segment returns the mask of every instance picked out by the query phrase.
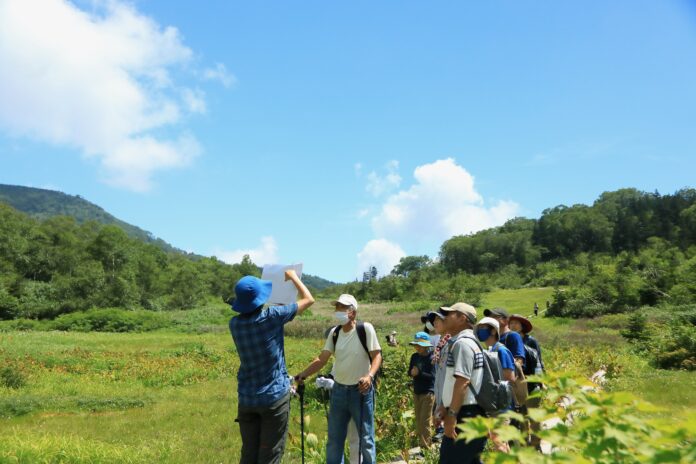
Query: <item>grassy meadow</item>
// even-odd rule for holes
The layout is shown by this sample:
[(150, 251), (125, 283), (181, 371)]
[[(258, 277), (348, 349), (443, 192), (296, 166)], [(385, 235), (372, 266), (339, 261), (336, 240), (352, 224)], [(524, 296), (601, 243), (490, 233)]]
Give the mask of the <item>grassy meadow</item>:
[[(189, 325), (186, 330), (162, 329), (144, 333), (113, 333), (6, 330), (0, 333), (0, 463), (70, 462), (119, 463), (238, 463), (241, 442), (236, 424), (236, 375), (238, 360), (223, 318), (219, 317), (212, 323), (204, 317), (197, 321), (200, 331)], [(656, 370), (631, 350), (619, 333), (627, 319), (616, 315), (592, 320), (534, 318), (534, 334), (541, 341), (548, 370), (572, 372), (586, 377), (601, 367), (607, 368), (608, 389), (628, 391), (663, 408), (653, 414), (679, 421), (689, 420), (687, 413), (696, 407), (696, 375), (692, 372)], [(362, 304), (359, 318), (373, 322), (382, 340), (389, 331), (396, 330), (402, 345), (394, 349), (384, 346), (386, 371), (391, 387), (378, 395), (379, 449), (382, 461), (416, 440), (409, 429), (410, 394), (404, 364), (411, 351), (406, 343), (415, 331), (422, 329), (417, 311), (400, 311), (396, 304)], [(287, 325), (286, 358), (290, 373), (296, 373), (321, 350), (323, 331), (332, 325), (328, 301), (319, 301), (308, 314)], [(543, 310), (552, 289), (497, 290), (484, 296), (484, 307), (501, 306), (529, 316), (535, 300)], [(326, 429), (322, 398), (311, 384), (307, 389), (307, 431), (316, 435), (317, 445), (308, 445), (309, 462), (321, 462)], [(286, 463), (299, 463), (299, 403), (293, 399)], [(396, 425), (406, 432), (397, 437), (386, 435)]]

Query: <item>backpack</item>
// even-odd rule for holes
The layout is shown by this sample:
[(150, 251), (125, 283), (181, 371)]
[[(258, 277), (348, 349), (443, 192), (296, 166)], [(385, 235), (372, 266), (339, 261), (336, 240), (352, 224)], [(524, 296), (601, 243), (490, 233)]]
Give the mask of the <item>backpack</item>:
[[(372, 357), (369, 350), (367, 346), (367, 337), (366, 333), (365, 324), (360, 321), (356, 323), (356, 328), (360, 342), (364, 349), (368, 357), (371, 365), (372, 361)], [(335, 351), (336, 345), (342, 326), (338, 325), (332, 329), (332, 338)], [(375, 375), (373, 383), (377, 386), (378, 380), (382, 373), (382, 366), (380, 365), (379, 369)]]
[(481, 386), (478, 392), (473, 388), (473, 384), (468, 384), (479, 406), (484, 410), (487, 415), (492, 416), (499, 414), (510, 407), (513, 401), (512, 385), (502, 377), (502, 368), (496, 352), (492, 352), (484, 349), (476, 338), (465, 336), (465, 338), (472, 340), (477, 344), (483, 355), (483, 372)]
[(531, 347), (524, 343), (525, 355), (525, 364), (522, 372), (526, 375), (535, 375), (535, 370), (539, 364), (539, 356), (537, 350)]

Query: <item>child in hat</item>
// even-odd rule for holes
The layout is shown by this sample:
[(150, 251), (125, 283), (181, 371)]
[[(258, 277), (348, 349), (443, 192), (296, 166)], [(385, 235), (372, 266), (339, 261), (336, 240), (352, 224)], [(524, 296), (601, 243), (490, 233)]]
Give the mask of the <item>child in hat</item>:
[(432, 425), (432, 415), (434, 400), (434, 367), (432, 361), (432, 345), (430, 341), (430, 336), (425, 332), (417, 332), (411, 344), (414, 348), (416, 352), (412, 354), (409, 365), (409, 374), (413, 380), (415, 417), (417, 432), (421, 447), (428, 447), (431, 443), (430, 433)]

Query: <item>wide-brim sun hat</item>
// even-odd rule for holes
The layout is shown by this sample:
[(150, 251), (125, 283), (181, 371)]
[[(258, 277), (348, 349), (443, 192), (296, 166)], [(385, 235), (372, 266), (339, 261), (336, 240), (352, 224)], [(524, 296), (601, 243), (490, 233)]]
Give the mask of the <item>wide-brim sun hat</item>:
[(410, 345), (417, 345), (425, 347), (431, 347), (433, 346), (431, 342), (430, 341), (430, 336), (425, 332), (418, 332), (415, 336), (413, 341), (409, 342)]
[(236, 297), (232, 305), (232, 309), (242, 314), (251, 313), (266, 302), (271, 295), (272, 285), (272, 281), (263, 280), (253, 276), (245, 276), (239, 280), (235, 286), (235, 293)]
[(509, 321), (516, 320), (520, 322), (522, 326), (522, 331), (526, 334), (532, 331), (533, 329), (533, 325), (530, 320), (523, 316), (518, 314), (514, 314), (510, 316)]

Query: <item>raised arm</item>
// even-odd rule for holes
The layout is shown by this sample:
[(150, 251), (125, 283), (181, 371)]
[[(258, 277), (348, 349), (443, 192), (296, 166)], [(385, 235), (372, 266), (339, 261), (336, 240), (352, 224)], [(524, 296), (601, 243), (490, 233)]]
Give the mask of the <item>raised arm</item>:
[(295, 270), (291, 269), (285, 271), (285, 280), (288, 281), (288, 280), (292, 281), (301, 297), (297, 300), (298, 309), (297, 314), (300, 315), (306, 309), (310, 307), (315, 301), (311, 293), (297, 275)]

